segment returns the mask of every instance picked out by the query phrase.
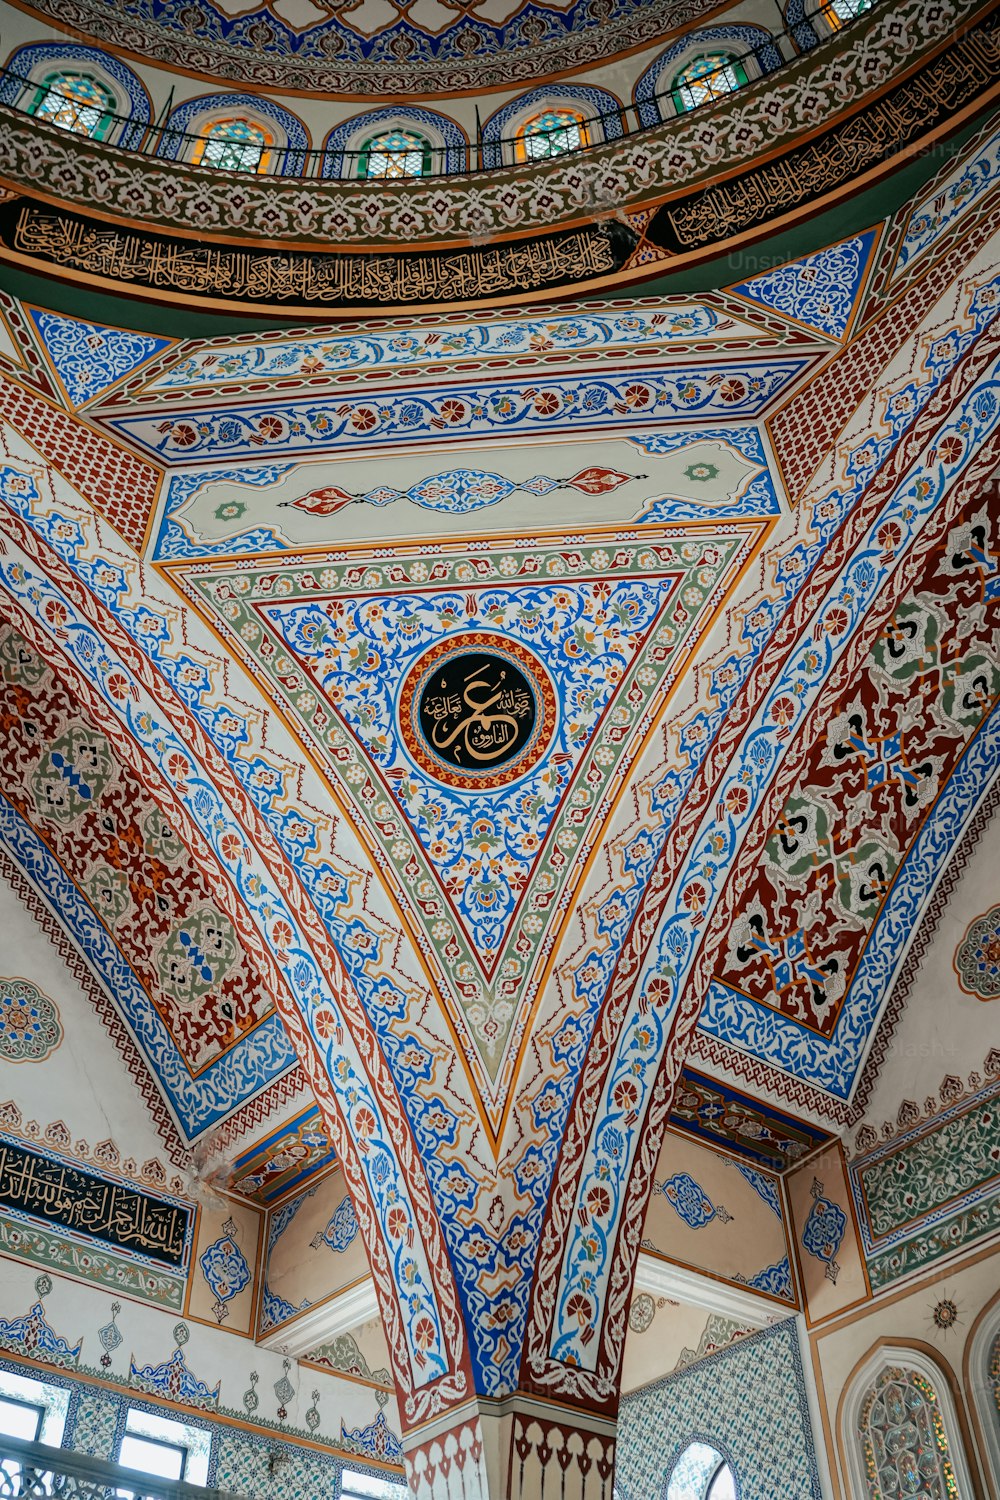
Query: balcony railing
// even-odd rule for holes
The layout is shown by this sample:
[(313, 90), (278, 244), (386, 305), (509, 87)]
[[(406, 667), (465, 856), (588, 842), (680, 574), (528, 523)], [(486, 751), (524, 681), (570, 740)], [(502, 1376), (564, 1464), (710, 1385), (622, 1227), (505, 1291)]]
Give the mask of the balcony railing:
[[(677, 113), (673, 100), (677, 90), (674, 82), (639, 102), (578, 118), (575, 144), (565, 123), (523, 134), (449, 145), (428, 144), (419, 173), (390, 172), (364, 179), (378, 181), (383, 175), (421, 178), (490, 171), (520, 162), (579, 154), (602, 142), (644, 133)], [(734, 51), (725, 64), (698, 77), (697, 84), (708, 96), (682, 113), (699, 113), (725, 102), (736, 90), (723, 86), (732, 67), (742, 65), (750, 74), (745, 88), (834, 36), (846, 35), (857, 21), (866, 19), (886, 1), (871, 0), (846, 21), (834, 7), (837, 0), (824, 0), (810, 16), (785, 30), (771, 34), (757, 46)], [(205, 159), (198, 165), (220, 176), (248, 173), (303, 179), (359, 179), (370, 149), (317, 148), (254, 146), (245, 139), (231, 139), (235, 155), (242, 154), (246, 165), (215, 167)], [(139, 155), (191, 161), (196, 148), (204, 149), (207, 137), (175, 129), (160, 120), (149, 124), (107, 110), (101, 114), (98, 143)], [(66, 96), (10, 69), (0, 69), (0, 101), (20, 115), (35, 116), (47, 94), (53, 94), (64, 104), (71, 103)], [(821, 16), (827, 24), (822, 36), (812, 23)], [(213, 143), (225, 145), (229, 137), (212, 136)], [(400, 106), (400, 120), (406, 117), (406, 106)], [(220, 94), (220, 108), (227, 96)]]
[(119, 1465), (85, 1455), (0, 1435), (0, 1500), (39, 1500), (43, 1497), (56, 1497), (60, 1500), (240, 1500), (231, 1493), (178, 1481), (145, 1476)]

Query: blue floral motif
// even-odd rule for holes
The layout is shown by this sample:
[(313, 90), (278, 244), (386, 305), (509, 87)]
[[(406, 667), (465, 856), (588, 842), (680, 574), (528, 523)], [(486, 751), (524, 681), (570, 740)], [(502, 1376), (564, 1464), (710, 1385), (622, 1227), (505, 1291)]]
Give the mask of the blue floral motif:
[(77, 406), (89, 401), (169, 346), (173, 340), (104, 326), (49, 312), (29, 309), (49, 356), (72, 404)]
[(926, 251), (995, 184), (1000, 168), (1000, 131), (993, 134), (974, 157), (960, 162), (945, 184), (934, 186), (930, 194), (913, 208), (893, 274), (893, 281), (914, 261)]
[(217, 1405), (221, 1383), (217, 1383), (213, 1389), (194, 1375), (187, 1366), (183, 1350), (177, 1347), (168, 1359), (157, 1365), (137, 1366), (133, 1358), (130, 1362), (130, 1384), (135, 1388), (176, 1401), (203, 1407)]
[(344, 1252), (357, 1236), (359, 1228), (355, 1211), (349, 1196), (345, 1196), (335, 1210), (325, 1230), (311, 1243), (315, 1244), (325, 1244), (334, 1252)]
[(874, 229), (797, 261), (789, 263), (735, 285), (729, 289), (755, 302), (812, 327), (832, 338), (843, 339), (848, 330), (878, 231)]
[(789, 1259), (786, 1255), (777, 1263), (758, 1272), (752, 1277), (744, 1279), (738, 1275), (735, 1279), (752, 1288), (763, 1291), (787, 1301), (795, 1302)]
[(225, 1233), (204, 1251), (200, 1259), (201, 1269), (217, 1301), (216, 1313), (220, 1320), (225, 1311), (225, 1305), (248, 1285), (251, 1279), (250, 1267), (231, 1233)]
[(8, 1319), (0, 1318), (0, 1346), (28, 1356), (41, 1358), (46, 1362), (62, 1367), (71, 1367), (77, 1364), (82, 1344), (82, 1338), (73, 1346), (55, 1332), (45, 1318), (42, 1304), (40, 1300), (30, 1306), (28, 1313)]
[[(267, 615), (294, 655), (308, 663), (343, 719), (392, 785), (393, 791), (485, 967), (501, 947), (521, 893), (558, 810), (570, 776), (587, 749), (593, 731), (649, 631), (672, 596), (672, 581), (650, 579), (523, 588), (395, 595), (387, 599), (361, 595), (340, 597), (330, 607), (314, 602), (267, 605)], [(534, 649), (555, 681), (560, 717), (548, 750), (525, 776), (508, 788), (479, 792), (447, 788), (414, 764), (397, 722), (397, 687), (421, 653), (439, 641), (477, 630), (489, 631)]]
[(390, 368), (419, 362), (431, 365), (466, 358), (542, 350), (576, 350), (635, 344), (654, 346), (709, 336), (719, 323), (719, 314), (711, 307), (695, 304), (679, 308), (633, 309), (617, 314), (583, 314), (545, 318), (515, 318), (430, 329), (418, 327), (401, 332), (371, 332), (236, 343), (221, 349), (213, 344), (176, 361), (150, 382), (150, 390), (169, 391), (250, 378), (259, 379), (378, 367)]
[(817, 1196), (811, 1207), (808, 1217), (802, 1231), (802, 1244), (808, 1253), (829, 1265), (834, 1262), (843, 1240), (847, 1224), (846, 1212), (836, 1204), (821, 1196)]
[(776, 1216), (781, 1220), (782, 1214), (779, 1196), (777, 1181), (764, 1173), (745, 1163), (733, 1161), (732, 1164)]
[(384, 1412), (379, 1411), (377, 1419), (364, 1428), (347, 1429), (341, 1421), (341, 1438), (347, 1441), (353, 1450), (358, 1451), (368, 1458), (392, 1461), (401, 1463), (403, 1459), (403, 1450), (400, 1440), (389, 1427), (386, 1421)]
[(668, 1180), (661, 1187), (662, 1194), (689, 1227), (697, 1229), (724, 1215), (726, 1210), (718, 1210), (705, 1192), (688, 1173), (678, 1173)]
[(535, 433), (577, 431), (611, 422), (635, 426), (700, 419), (733, 420), (754, 418), (805, 369), (805, 358), (787, 358), (749, 366), (745, 371), (703, 366), (649, 370), (638, 368), (620, 376), (562, 375), (539, 388), (538, 378), (445, 386), (431, 393), (384, 390), (345, 401), (337, 397), (309, 402), (252, 404), (227, 412), (209, 407), (187, 407), (175, 417), (128, 415), (111, 419), (109, 424), (130, 443), (144, 448), (155, 460), (202, 462), (363, 449), (367, 451), (420, 439), (439, 440), (442, 426), (455, 438), (518, 432), (529, 439)]
[(269, 1216), (263, 1276), (263, 1287), (260, 1325), (262, 1334), (312, 1305), (306, 1298), (297, 1307), (280, 1295), (272, 1292), (267, 1279), (271, 1255), (277, 1242), (285, 1232), (305, 1202), (314, 1196), (316, 1189), (311, 1187), (295, 1197), (288, 1200)]

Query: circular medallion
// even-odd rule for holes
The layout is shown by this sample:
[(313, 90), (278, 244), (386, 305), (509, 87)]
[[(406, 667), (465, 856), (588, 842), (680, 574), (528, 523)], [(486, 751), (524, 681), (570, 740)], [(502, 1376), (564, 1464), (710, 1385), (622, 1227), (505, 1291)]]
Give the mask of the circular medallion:
[(0, 1057), (12, 1063), (41, 1061), (61, 1044), (63, 1031), (56, 1004), (31, 981), (23, 978), (0, 978)]
[(403, 742), (418, 767), (444, 784), (462, 790), (495, 789), (509, 784), (531, 770), (549, 747), (556, 724), (556, 699), (553, 684), (538, 659), (520, 643), (486, 632), (471, 632), (436, 643), (417, 660), (404, 679), (400, 696), (399, 717)]
[(989, 1001), (1000, 997), (1000, 906), (994, 906), (990, 911), (974, 920), (967, 929), (964, 937), (955, 954), (954, 963), (962, 990), (984, 1001)]
[(652, 1296), (645, 1292), (638, 1292), (632, 1300), (629, 1317), (629, 1325), (634, 1332), (641, 1333), (646, 1332), (653, 1322), (655, 1314), (655, 1304)]

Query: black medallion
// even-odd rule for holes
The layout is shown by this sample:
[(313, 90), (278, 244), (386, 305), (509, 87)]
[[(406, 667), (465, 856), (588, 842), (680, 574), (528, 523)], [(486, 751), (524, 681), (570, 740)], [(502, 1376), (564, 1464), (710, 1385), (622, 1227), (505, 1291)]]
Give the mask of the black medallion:
[(548, 746), (555, 718), (554, 692), (544, 668), (522, 644), (474, 631), (456, 640), (438, 643), (416, 663), (403, 683), (399, 715), (405, 743), (419, 765), (437, 778), (458, 788), (503, 786), (531, 768)]

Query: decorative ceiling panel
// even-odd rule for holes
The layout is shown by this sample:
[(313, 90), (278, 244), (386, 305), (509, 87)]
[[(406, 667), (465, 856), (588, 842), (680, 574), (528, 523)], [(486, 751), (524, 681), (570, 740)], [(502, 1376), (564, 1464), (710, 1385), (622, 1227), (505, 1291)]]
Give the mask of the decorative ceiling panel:
[[(941, 865), (941, 852), (953, 845), (978, 801), (996, 758), (1000, 721), (995, 711), (1000, 692), (1000, 604), (995, 505), (977, 496), (929, 559), (914, 590), (897, 606), (861, 670), (827, 714), (827, 724), (772, 830), (755, 877), (747, 886), (700, 1023), (706, 1033), (756, 1052), (774, 1065), (842, 1098), (849, 1096), (902, 948), (901, 935), (912, 932)], [(942, 458), (960, 460), (965, 439), (960, 431), (942, 442)], [(899, 541), (890, 523), (881, 543), (889, 552)]]
[(684, 1067), (673, 1104), (671, 1123), (675, 1129), (685, 1131), (708, 1143), (725, 1147), (752, 1162), (782, 1172), (792, 1167), (805, 1156), (831, 1139), (830, 1134), (774, 1108), (731, 1086)]
[[(484, 1099), (499, 1107), (547, 960), (578, 883), (635, 756), (681, 665), (763, 535), (761, 521), (730, 524), (643, 525), (638, 542), (600, 531), (579, 535), (574, 546), (549, 538), (472, 549), (442, 543), (398, 545), (393, 555), (358, 547), (301, 561), (252, 558), (193, 566), (172, 575), (245, 658), (289, 720), (359, 828), (446, 1004)], [(490, 744), (485, 777), (470, 765), (479, 736), (511, 733), (517, 758)], [(446, 763), (441, 750), (462, 750), (465, 758)]]
[(307, 1178), (311, 1180), (334, 1164), (336, 1156), (317, 1106), (313, 1105), (240, 1153), (233, 1161), (228, 1181), (229, 1189), (264, 1207), (303, 1187)]
[(356, 0), (335, 10), (310, 0), (294, 6), (287, 0), (268, 0), (264, 7), (241, 0), (197, 0), (196, 6), (173, 0), (129, 0), (124, 8), (100, 0), (66, 0), (69, 10), (50, 10), (49, 0), (35, 0), (34, 8), (85, 35), (108, 39), (141, 57), (151, 57), (211, 76), (263, 86), (369, 95), (376, 98), (508, 85), (583, 66), (647, 44), (720, 8), (719, 0), (611, 0), (603, 5), (592, 0), (476, 0), (460, 8), (429, 0), (416, 12), (403, 0)]
[(220, 905), (203, 849), (195, 855), (148, 791), (136, 762), (88, 721), (76, 691), (9, 624), (0, 625), (0, 664), (5, 690), (0, 719), (3, 728), (4, 784), (0, 807), (1, 834), (8, 851), (58, 913), (121, 1008), (189, 1141), (295, 1065), (295, 1057), (274, 1011), (273, 976), (246, 952), (243, 936)]
[(630, 369), (626, 373), (519, 380), (492, 381), (379, 391), (355, 390), (306, 400), (249, 402), (222, 408), (203, 405), (149, 415), (118, 415), (102, 418), (110, 430), (156, 462), (172, 466), (260, 460), (264, 456), (349, 453), (422, 442), (455, 439), (536, 439), (548, 435), (619, 426), (627, 428), (751, 420), (764, 414), (810, 366), (807, 355), (794, 358)]

